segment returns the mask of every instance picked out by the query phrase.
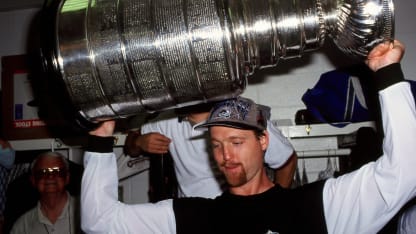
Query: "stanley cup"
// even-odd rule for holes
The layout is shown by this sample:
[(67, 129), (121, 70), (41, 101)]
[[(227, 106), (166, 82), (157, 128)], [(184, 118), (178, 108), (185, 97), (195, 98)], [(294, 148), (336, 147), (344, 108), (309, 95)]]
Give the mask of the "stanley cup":
[(362, 59), (376, 44), (393, 38), (394, 30), (394, 9), (392, 0), (66, 0), (49, 7), (53, 12), (52, 33), (48, 38), (49, 45), (43, 49), (43, 56), (48, 68), (56, 73), (63, 82), (70, 99), (83, 118), (92, 122), (126, 117), (140, 113), (151, 112), (174, 108), (237, 96), (245, 90), (247, 77), (259, 69), (277, 65), (280, 59), (289, 59), (321, 48), (325, 39), (330, 38), (344, 54)]

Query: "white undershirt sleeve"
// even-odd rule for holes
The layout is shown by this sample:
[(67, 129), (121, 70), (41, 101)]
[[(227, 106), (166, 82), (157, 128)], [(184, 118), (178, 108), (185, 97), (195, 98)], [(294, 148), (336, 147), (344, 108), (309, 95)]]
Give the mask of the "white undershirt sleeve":
[(175, 218), (172, 205), (172, 200), (167, 200), (152, 204), (153, 203), (131, 205), (125, 204), (118, 201), (118, 183), (116, 159), (114, 153), (101, 153), (85, 152), (84, 159), (84, 164), (85, 168), (82, 180), (81, 195), (81, 223), (83, 231), (87, 233), (176, 233), (176, 229)]
[(324, 186), (323, 196), (324, 210), (328, 233), (377, 233), (396, 213), (406, 202), (416, 194), (416, 124), (415, 103), (408, 82), (399, 82), (379, 92), (379, 97), (381, 108), (384, 134), (383, 155), (375, 162), (367, 164), (355, 172), (340, 177), (336, 179), (329, 179)]

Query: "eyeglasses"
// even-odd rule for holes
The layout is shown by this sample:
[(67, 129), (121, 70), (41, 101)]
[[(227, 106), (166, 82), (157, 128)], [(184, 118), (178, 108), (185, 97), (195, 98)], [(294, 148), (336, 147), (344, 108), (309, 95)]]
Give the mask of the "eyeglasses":
[(57, 167), (48, 168), (50, 167), (46, 168), (43, 168), (35, 171), (34, 174), (36, 180), (47, 179), (45, 178), (52, 177), (58, 177), (62, 178), (66, 177), (67, 173), (66, 169)]

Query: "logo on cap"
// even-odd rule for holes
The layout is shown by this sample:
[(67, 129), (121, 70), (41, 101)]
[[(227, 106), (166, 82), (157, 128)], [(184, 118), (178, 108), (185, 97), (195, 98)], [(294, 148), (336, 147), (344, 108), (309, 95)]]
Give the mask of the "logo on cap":
[(269, 116), (268, 113), (263, 113), (271, 108), (261, 108), (261, 105), (258, 105), (251, 100), (246, 98), (241, 97), (237, 97), (237, 98), (225, 100), (216, 104), (212, 110), (209, 119), (205, 123), (195, 126), (195, 129), (212, 126), (223, 126), (235, 128), (246, 129), (255, 129), (264, 130), (266, 127), (266, 120), (265, 116)]

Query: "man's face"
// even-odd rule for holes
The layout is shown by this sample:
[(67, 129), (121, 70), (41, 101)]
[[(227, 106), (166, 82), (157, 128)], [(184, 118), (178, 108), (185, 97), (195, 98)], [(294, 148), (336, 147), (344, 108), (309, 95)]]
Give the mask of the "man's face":
[(65, 165), (60, 158), (54, 157), (43, 157), (39, 159), (34, 168), (34, 172), (31, 177), (32, 183), (38, 190), (40, 194), (49, 193), (59, 193), (65, 191), (65, 187), (69, 181), (69, 172), (65, 169)]
[(237, 187), (245, 185), (249, 183), (256, 183), (255, 178), (259, 178), (263, 168), (263, 159), (264, 151), (266, 150), (268, 142), (267, 131), (265, 136), (257, 137), (253, 130), (244, 130), (219, 126), (210, 127), (210, 129), (212, 148), (215, 159), (219, 168), (224, 174), (230, 187)]

